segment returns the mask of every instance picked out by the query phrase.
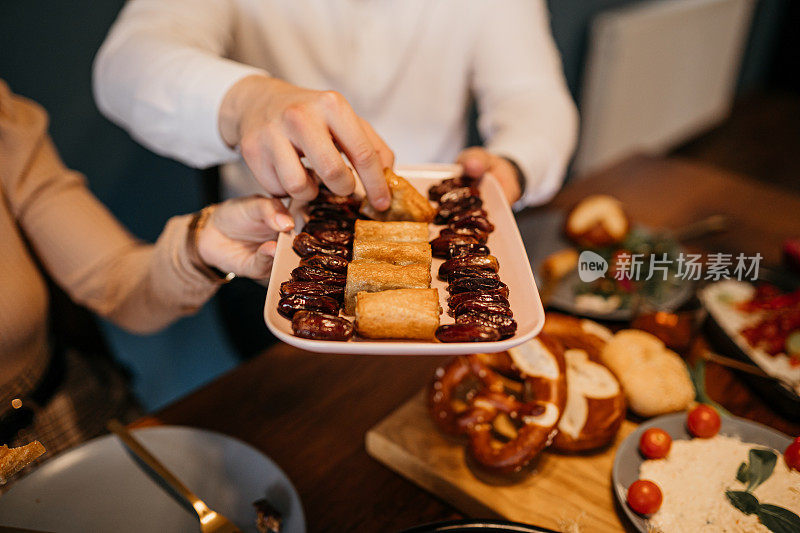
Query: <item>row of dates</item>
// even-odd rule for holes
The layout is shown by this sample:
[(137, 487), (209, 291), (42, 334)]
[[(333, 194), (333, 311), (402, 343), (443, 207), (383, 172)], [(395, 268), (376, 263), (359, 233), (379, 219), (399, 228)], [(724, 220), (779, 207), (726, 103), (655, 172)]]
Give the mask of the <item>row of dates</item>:
[(279, 313), (292, 321), (292, 333), (298, 337), (316, 340), (346, 341), (353, 336), (354, 328), (350, 321), (338, 315), (343, 302), (347, 268), (352, 255), (355, 220), (359, 217), (358, 210), (361, 202), (353, 196), (338, 196), (321, 187), (318, 197), (310, 202), (306, 209), (309, 219), (293, 242), (293, 249), (301, 258), (300, 264), (291, 273), (291, 280), (283, 282), (280, 287)]
[(443, 181), (429, 190), (429, 199), (439, 204), (434, 222), (446, 226), (431, 243), (433, 256), (445, 259), (438, 271), (439, 278), (448, 282), (448, 314), (455, 318), (455, 324), (441, 325), (436, 332), (436, 337), (443, 342), (490, 342), (513, 336), (517, 328), (508, 300), (509, 289), (498, 276), (499, 264), (486, 245), (488, 236), (495, 228), (489, 220), (478, 191), (478, 180), (466, 176)]

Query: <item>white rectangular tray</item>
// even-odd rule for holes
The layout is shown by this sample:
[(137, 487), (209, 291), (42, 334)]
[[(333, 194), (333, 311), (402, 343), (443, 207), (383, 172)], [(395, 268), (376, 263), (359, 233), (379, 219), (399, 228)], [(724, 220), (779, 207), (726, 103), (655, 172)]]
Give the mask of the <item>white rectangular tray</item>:
[[(304, 224), (301, 206), (292, 206), (291, 211), (295, 213), (296, 231), (280, 234), (265, 304), (264, 317), (268, 328), (282, 341), (307, 351), (327, 353), (387, 355), (450, 355), (482, 352), (490, 353), (503, 351), (527, 341), (539, 333), (544, 323), (544, 312), (525, 249), (511, 210), (499, 185), (493, 177), (487, 175), (481, 182), (480, 189), (483, 205), (495, 227), (488, 239), (487, 245), (500, 264), (499, 276), (509, 287), (509, 300), (518, 328), (514, 336), (497, 342), (455, 343), (441, 343), (437, 341), (369, 340), (356, 337), (346, 342), (313, 340), (296, 337), (292, 334), (291, 321), (281, 316), (277, 311), (281, 283), (290, 279), (290, 272), (299, 265), (300, 258), (292, 249), (293, 240)], [(459, 165), (427, 165), (423, 166), (399, 166), (394, 170), (406, 179), (426, 197), (429, 186), (462, 173)], [(442, 310), (441, 324), (453, 323), (453, 319), (447, 314), (447, 284), (436, 277), (442, 260), (434, 257), (432, 267), (432, 288), (438, 288)], [(431, 239), (437, 235), (442, 226), (430, 224)]]

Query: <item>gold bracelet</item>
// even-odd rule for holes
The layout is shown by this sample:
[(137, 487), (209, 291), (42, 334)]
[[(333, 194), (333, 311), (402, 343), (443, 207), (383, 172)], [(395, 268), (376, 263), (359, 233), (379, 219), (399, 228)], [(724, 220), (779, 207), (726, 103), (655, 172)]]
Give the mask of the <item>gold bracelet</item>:
[(204, 208), (200, 211), (194, 214), (190, 222), (187, 235), (187, 247), (190, 260), (193, 265), (210, 280), (222, 284), (230, 282), (236, 277), (236, 273), (230, 272), (226, 273), (206, 263), (200, 255), (198, 245), (199, 232), (207, 223), (209, 218), (213, 213), (217, 205), (211, 205)]

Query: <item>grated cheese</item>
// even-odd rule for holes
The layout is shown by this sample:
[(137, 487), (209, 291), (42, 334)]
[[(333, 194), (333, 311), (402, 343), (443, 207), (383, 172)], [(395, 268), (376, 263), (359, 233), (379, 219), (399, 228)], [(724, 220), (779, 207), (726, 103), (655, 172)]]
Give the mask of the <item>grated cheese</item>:
[[(748, 460), (748, 453), (751, 448), (766, 448), (760, 445), (744, 443), (738, 438), (719, 435), (710, 439), (675, 440), (666, 459), (644, 461), (640, 468), (640, 478), (654, 481), (664, 494), (661, 509), (650, 518), (649, 523), (653, 530), (665, 533), (681, 532), (716, 533), (770, 532), (758, 520), (755, 515), (746, 515), (734, 507), (725, 496), (725, 490), (744, 490), (745, 486), (735, 478), (740, 464)], [(782, 453), (776, 451), (778, 458), (773, 474), (753, 492), (760, 502), (774, 504), (800, 514), (800, 472), (790, 470), (784, 460)]]

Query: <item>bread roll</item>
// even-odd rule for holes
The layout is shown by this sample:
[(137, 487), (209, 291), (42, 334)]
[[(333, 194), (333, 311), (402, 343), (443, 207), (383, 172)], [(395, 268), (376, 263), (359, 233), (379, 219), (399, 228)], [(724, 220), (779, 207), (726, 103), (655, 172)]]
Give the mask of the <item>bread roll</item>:
[(428, 242), (429, 238), (428, 224), (424, 222), (383, 222), (363, 220), (358, 219), (355, 223), (355, 228), (354, 239), (357, 241), (364, 241), (369, 240), (374, 241), (397, 242)]
[(572, 271), (577, 268), (579, 256), (577, 251), (573, 248), (568, 248), (555, 252), (546, 257), (542, 265), (542, 273), (545, 278), (552, 281), (556, 281), (561, 279)]
[(649, 417), (686, 409), (695, 397), (695, 391), (685, 363), (676, 353), (666, 348), (662, 341), (649, 333), (638, 330), (621, 330), (605, 346), (601, 353), (602, 362), (617, 376), (621, 383), (631, 410), (640, 416)]
[(439, 324), (439, 316), (441, 311), (437, 289), (398, 289), (379, 292), (359, 292), (356, 299), (355, 314), (356, 331), (361, 337), (370, 338), (422, 339), (427, 340), (432, 339)]
[(407, 265), (416, 263), (426, 265), (429, 270), (432, 259), (431, 248), (430, 244), (426, 242), (402, 243), (397, 243), (378, 241), (355, 241), (353, 245), (353, 260), (365, 260), (380, 261), (397, 265)]
[(565, 225), (565, 232), (568, 237), (580, 246), (587, 247), (598, 247), (611, 245), (621, 242), (626, 236), (629, 230), (630, 222), (622, 207), (621, 202), (615, 198), (607, 195), (591, 195), (580, 202), (569, 212)]
[(356, 295), (360, 292), (374, 292), (405, 288), (426, 289), (430, 287), (431, 275), (429, 266), (422, 264), (414, 264), (401, 266), (383, 262), (359, 260), (350, 262), (348, 267), (345, 290), (345, 313), (351, 315), (355, 312)]

